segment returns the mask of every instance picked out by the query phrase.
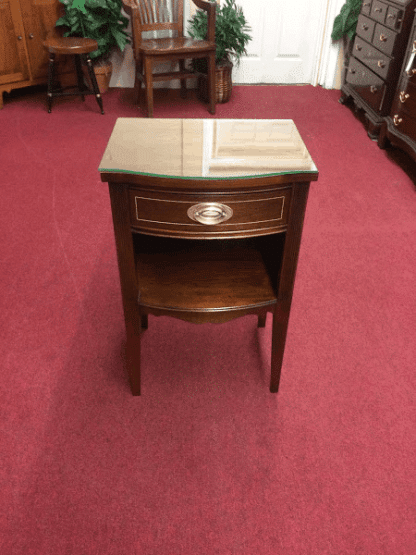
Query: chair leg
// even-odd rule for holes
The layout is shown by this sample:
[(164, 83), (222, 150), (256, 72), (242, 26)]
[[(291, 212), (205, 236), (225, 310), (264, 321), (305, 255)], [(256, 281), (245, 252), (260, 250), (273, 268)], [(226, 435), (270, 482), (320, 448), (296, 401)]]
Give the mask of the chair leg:
[(48, 79), (47, 99), (48, 107), (48, 113), (51, 113), (52, 107), (53, 88), (54, 78), (54, 68), (55, 54), (53, 53), (49, 53)]
[[(186, 79), (182, 79), (180, 80), (181, 84), (181, 90), (180, 94), (181, 98), (186, 98), (187, 94)], [(181, 72), (184, 72), (185, 68), (185, 62), (184, 60), (180, 60), (179, 63), (179, 68)]]
[(78, 87), (82, 101), (85, 101), (85, 97), (82, 93), (86, 90), (84, 83), (82, 71), (82, 67), (81, 60), (79, 55), (74, 55), (74, 60), (76, 71), (77, 77)]
[(212, 52), (208, 58), (208, 78), (209, 100), (209, 111), (211, 114), (215, 114), (216, 108), (216, 83), (215, 60), (215, 52)]
[(147, 116), (149, 117), (153, 117), (153, 81), (152, 68), (153, 64), (151, 58), (145, 58), (144, 61), (145, 85), (146, 92), (146, 96)]
[(104, 114), (103, 105), (101, 96), (96, 79), (96, 77), (93, 68), (91, 59), (88, 53), (84, 56), (86, 57), (87, 67), (91, 82), (97, 102), (101, 110), (101, 114)]

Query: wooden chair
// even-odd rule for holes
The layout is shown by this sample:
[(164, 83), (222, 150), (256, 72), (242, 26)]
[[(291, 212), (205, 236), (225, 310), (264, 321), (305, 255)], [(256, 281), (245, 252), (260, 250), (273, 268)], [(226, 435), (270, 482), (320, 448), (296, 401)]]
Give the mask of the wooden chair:
[[(185, 68), (184, 59), (207, 58), (208, 66), (209, 112), (215, 115), (215, 28), (216, 4), (203, 0), (192, 0), (197, 7), (206, 11), (208, 18), (208, 31), (206, 40), (195, 40), (183, 36), (183, 0), (123, 0), (125, 10), (131, 16), (134, 54), (137, 69), (135, 79), (135, 86), (139, 85), (139, 100), (142, 104), (142, 83), (145, 89), (147, 112), (148, 117), (153, 117), (153, 82), (177, 79), (181, 81), (181, 96), (186, 97), (186, 79), (196, 76), (193, 72)], [(153, 73), (153, 65), (164, 62), (179, 62), (179, 70), (162, 73)], [(170, 38), (143, 39), (142, 33), (153, 31), (173, 31), (177, 36)]]

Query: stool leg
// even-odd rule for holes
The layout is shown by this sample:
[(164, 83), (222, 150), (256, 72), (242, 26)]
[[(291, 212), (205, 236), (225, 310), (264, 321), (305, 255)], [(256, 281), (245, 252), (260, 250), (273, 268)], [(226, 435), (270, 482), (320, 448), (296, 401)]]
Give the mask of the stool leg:
[(82, 94), (86, 89), (83, 78), (82, 70), (82, 66), (81, 62), (80, 55), (74, 55), (74, 59), (77, 76), (78, 86), (79, 91), (82, 98), (82, 101), (85, 101), (85, 96)]
[(52, 105), (53, 88), (54, 80), (54, 66), (55, 54), (53, 53), (49, 53), (48, 79), (47, 101), (48, 103), (48, 113), (51, 113)]
[(98, 104), (101, 110), (101, 114), (104, 114), (102, 99), (99, 90), (95, 75), (93, 68), (91, 59), (89, 55), (90, 54), (86, 54), (86, 58), (87, 66), (90, 78), (96, 98)]

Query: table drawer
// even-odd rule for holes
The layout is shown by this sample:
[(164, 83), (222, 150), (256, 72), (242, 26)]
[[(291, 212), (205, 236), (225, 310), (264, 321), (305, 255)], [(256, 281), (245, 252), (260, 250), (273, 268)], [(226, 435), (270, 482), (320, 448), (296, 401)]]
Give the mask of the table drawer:
[(266, 193), (210, 195), (211, 194), (192, 195), (169, 193), (161, 194), (134, 189), (130, 189), (130, 214), (132, 227), (142, 232), (160, 236), (206, 238), (225, 237), (241, 237), (267, 234), (283, 231), (287, 223), (290, 204), (291, 188), (287, 188)]

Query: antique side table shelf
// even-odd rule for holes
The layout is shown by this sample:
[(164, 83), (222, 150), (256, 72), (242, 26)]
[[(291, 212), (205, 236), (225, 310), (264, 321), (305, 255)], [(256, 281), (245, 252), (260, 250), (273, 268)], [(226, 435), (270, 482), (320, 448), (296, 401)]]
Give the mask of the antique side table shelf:
[(278, 390), (304, 216), (310, 182), (318, 179), (318, 172), (292, 120), (223, 120), (118, 118), (99, 168), (101, 179), (109, 185), (127, 337), (127, 366), (133, 395), (140, 395), (140, 352), (141, 334), (148, 326), (148, 315), (165, 315), (197, 323), (219, 323), (248, 314), (257, 314), (259, 327), (265, 325), (267, 312), (273, 313), (270, 392)]

